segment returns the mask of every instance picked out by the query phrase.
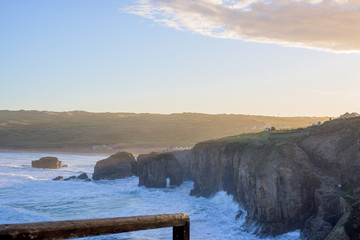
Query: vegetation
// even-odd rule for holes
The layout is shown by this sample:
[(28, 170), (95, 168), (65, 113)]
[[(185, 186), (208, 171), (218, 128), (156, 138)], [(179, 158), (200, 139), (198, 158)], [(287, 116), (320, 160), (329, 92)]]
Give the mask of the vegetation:
[[(216, 139), (226, 136), (237, 135), (229, 138), (240, 138), (238, 134), (251, 133), (242, 136), (241, 138), (252, 137), (253, 133), (263, 131), (265, 127), (274, 126), (278, 129), (291, 129), (308, 126), (310, 122), (324, 121), (328, 119), (324, 117), (277, 117), (242, 115), (226, 114), (213, 115), (194, 113), (184, 113), (163, 115), (159, 114), (111, 113), (91, 113), (82, 111), (64, 112), (29, 111), (10, 111), (2, 110), (0, 114), (0, 148), (50, 148), (73, 147), (90, 147), (94, 145), (105, 145), (113, 147), (170, 147), (179, 146), (190, 147), (198, 142), (210, 139)], [(258, 135), (259, 138), (268, 139), (273, 133), (283, 133), (281, 131), (265, 132)]]

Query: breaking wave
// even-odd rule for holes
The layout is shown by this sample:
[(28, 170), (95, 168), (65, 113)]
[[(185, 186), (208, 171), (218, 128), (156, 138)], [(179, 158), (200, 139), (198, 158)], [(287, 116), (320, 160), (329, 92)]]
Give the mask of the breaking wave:
[[(162, 189), (138, 187), (138, 177), (133, 177), (110, 181), (85, 182), (80, 180), (66, 181), (52, 181), (51, 179), (60, 175), (66, 177), (83, 173), (81, 172), (92, 173), (95, 162), (107, 156), (90, 156), (59, 154), (55, 155), (65, 164), (71, 165), (67, 168), (57, 169), (36, 169), (29, 167), (21, 167), (45, 155), (40, 154), (10, 153), (0, 153), (0, 224), (13, 223), (47, 221), (94, 218), (102, 218), (184, 212), (190, 216), (191, 239), (236, 240), (260, 239), (256, 236), (243, 230), (242, 225), (245, 220), (246, 213), (232, 197), (224, 192), (219, 192), (213, 198), (193, 197), (188, 195), (193, 186), (192, 182), (186, 182), (179, 187)], [(139, 240), (162, 239), (172, 239), (172, 228), (151, 230), (104, 236), (93, 237), (89, 239), (135, 239)], [(275, 238), (266, 238), (280, 240), (292, 240), (299, 239), (299, 232), (295, 231)], [(240, 210), (245, 213), (239, 218), (235, 217)]]

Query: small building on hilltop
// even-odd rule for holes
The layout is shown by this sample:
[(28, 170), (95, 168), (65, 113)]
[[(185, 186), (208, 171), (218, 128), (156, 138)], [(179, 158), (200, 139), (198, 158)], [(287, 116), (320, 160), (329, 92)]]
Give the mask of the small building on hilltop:
[(263, 130), (266, 131), (273, 131), (277, 129), (273, 126), (269, 127), (267, 127)]

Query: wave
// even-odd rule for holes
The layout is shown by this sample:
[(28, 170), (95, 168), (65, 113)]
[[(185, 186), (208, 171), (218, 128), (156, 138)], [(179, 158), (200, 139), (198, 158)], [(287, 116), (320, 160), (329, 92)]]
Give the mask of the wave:
[(20, 177), (32, 180), (47, 180), (49, 179), (40, 178), (36, 178), (30, 175), (21, 174), (11, 173), (0, 173), (0, 175), (5, 176)]
[(0, 167), (4, 167), (15, 168), (21, 168), (30, 167), (30, 165), (18, 165), (4, 164), (0, 164)]
[[(184, 212), (190, 216), (191, 238), (199, 240), (211, 239), (216, 240), (245, 240), (249, 239), (256, 240), (260, 238), (242, 228), (246, 217), (246, 211), (229, 195), (225, 192), (219, 192), (211, 198), (196, 197), (188, 195), (193, 187), (193, 182), (189, 181), (185, 182), (179, 187), (171, 187), (163, 189), (138, 187), (138, 177), (132, 177), (124, 179), (86, 182), (78, 180), (74, 181), (52, 181), (51, 179), (59, 175), (66, 177), (84, 172), (91, 173), (97, 159), (80, 156), (64, 156), (66, 163), (72, 167), (54, 170), (50, 169), (37, 169), (29, 167), (11, 167), (28, 164), (30, 160), (35, 159), (33, 155), (20, 155), (12, 154), (12, 159), (2, 163), (0, 173), (0, 224), (5, 223), (36, 222), (41, 221), (98, 218), (159, 214)], [(96, 237), (90, 239), (170, 239), (172, 232), (171, 228), (121, 234), (115, 237)], [(275, 238), (265, 238), (269, 240), (294, 240), (299, 239), (299, 232), (295, 231)], [(237, 216), (239, 212), (244, 212), (241, 216)]]
[(43, 214), (41, 214), (35, 211), (26, 210), (26, 209), (20, 207), (4, 206), (0, 206), (1, 217), (0, 218), (0, 224), (24, 223), (32, 222), (49, 221), (53, 220), (53, 218), (49, 218), (49, 217)]

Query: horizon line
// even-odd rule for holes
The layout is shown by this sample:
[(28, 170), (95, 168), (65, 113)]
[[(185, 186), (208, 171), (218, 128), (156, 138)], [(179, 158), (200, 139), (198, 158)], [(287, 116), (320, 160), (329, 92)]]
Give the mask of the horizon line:
[[(166, 115), (187, 114), (192, 114), (213, 115), (236, 115), (249, 116), (270, 117), (291, 118), (298, 118), (302, 117), (315, 118), (323, 118), (336, 117), (335, 115), (321, 116), (297, 115), (298, 116), (290, 115), (280, 115), (282, 114), (274, 115), (253, 114), (239, 113), (217, 113), (195, 112), (173, 112), (169, 113), (147, 112), (129, 112), (125, 111), (123, 112), (111, 111), (113, 112), (108, 111), (96, 112), (98, 111), (76, 110), (57, 111), (51, 110), (39, 110), (33, 109), (29, 110), (25, 109), (12, 110), (6, 109), (0, 109), (0, 113), (2, 111), (19, 112), (23, 111), (28, 112), (42, 112), (47, 113), (45, 112), (54, 113), (62, 113), (81, 112), (97, 114), (139, 114)], [(348, 113), (354, 113), (352, 112), (346, 112), (343, 114)]]

